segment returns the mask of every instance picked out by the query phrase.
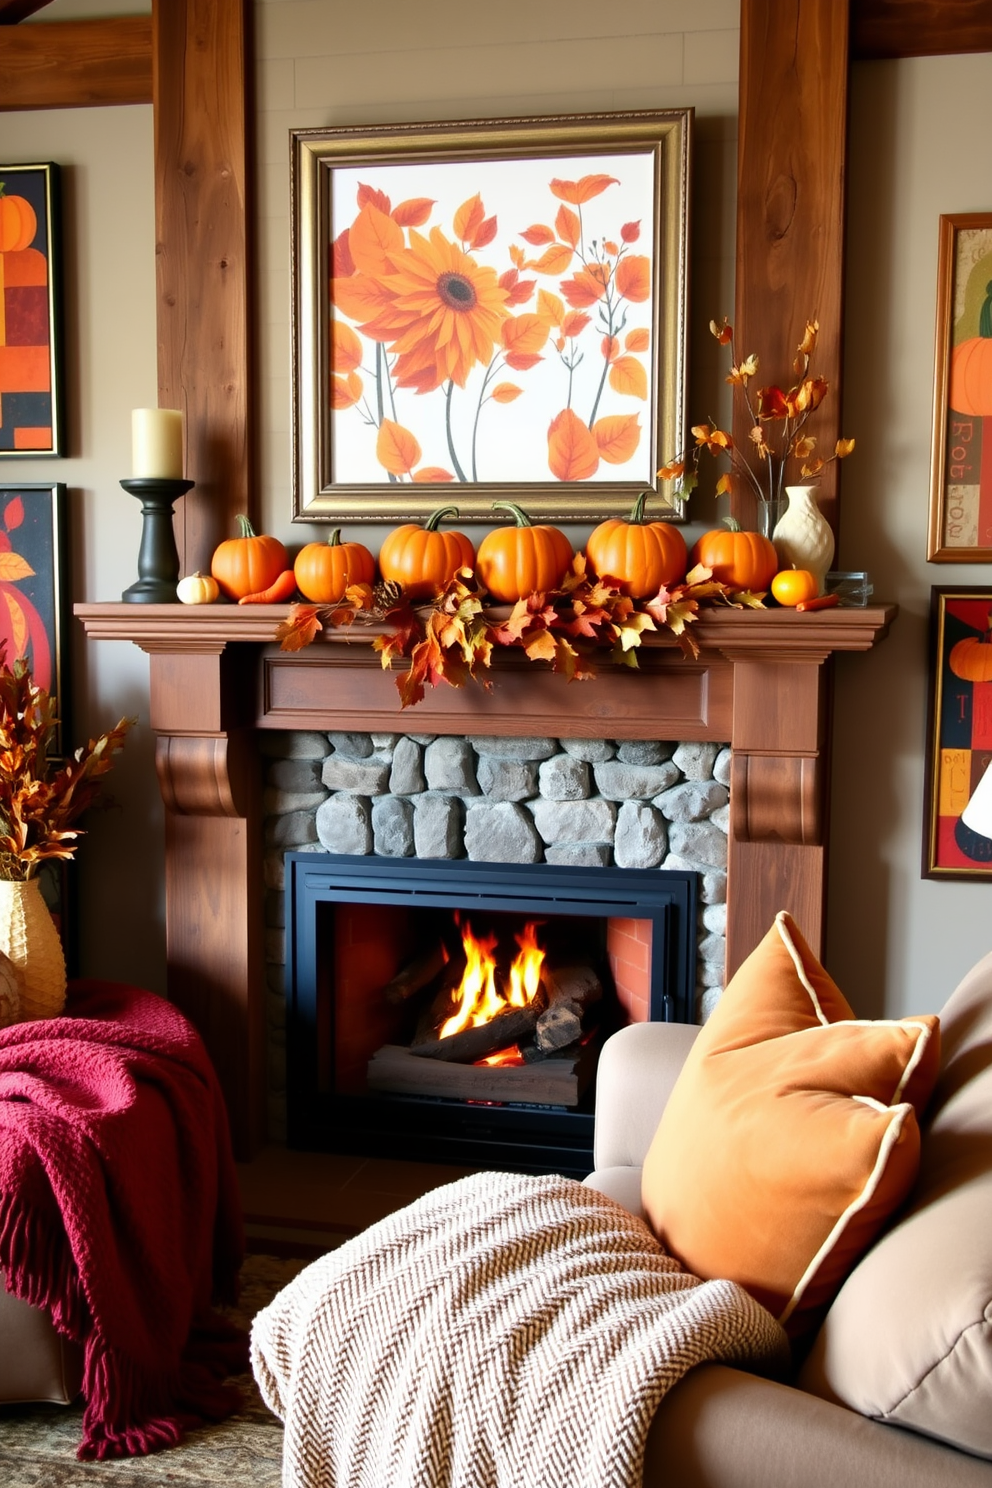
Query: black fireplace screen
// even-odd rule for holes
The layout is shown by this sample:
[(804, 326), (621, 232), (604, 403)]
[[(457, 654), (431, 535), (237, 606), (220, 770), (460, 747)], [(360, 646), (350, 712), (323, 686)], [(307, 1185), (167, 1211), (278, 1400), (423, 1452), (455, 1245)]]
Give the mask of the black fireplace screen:
[(292, 853), (286, 855), (288, 1140), (292, 1147), (581, 1176), (591, 1169), (596, 1058), (604, 1037), (633, 1020), (691, 1021), (695, 979), (697, 875), (680, 871), (489, 864), (479, 862)]

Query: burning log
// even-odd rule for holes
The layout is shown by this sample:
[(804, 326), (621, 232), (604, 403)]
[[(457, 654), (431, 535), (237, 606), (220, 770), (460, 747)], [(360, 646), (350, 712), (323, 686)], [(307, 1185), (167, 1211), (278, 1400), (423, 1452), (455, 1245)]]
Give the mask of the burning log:
[(542, 996), (525, 1008), (509, 1007), (486, 1022), (464, 1028), (442, 1037), (437, 1026), (420, 1032), (410, 1047), (410, 1054), (448, 1062), (469, 1064), (530, 1037), (534, 1032), (539, 1016), (544, 1008), (544, 1000)]
[(578, 1104), (591, 1079), (595, 1066), (595, 1054), (590, 1045), (564, 1055), (559, 1053), (539, 1062), (497, 1067), (448, 1063), (416, 1058), (410, 1049), (387, 1044), (379, 1049), (368, 1064), (368, 1085), (370, 1090), (400, 1094), (502, 1103), (511, 1102), (571, 1107)]
[(447, 952), (442, 941), (438, 940), (432, 947), (406, 964), (383, 989), (384, 998), (393, 1005), (400, 1005), (425, 988), (441, 974), (448, 960)]
[(586, 963), (543, 968), (542, 978), (550, 1007), (562, 1002), (570, 1003), (580, 1010), (600, 999), (603, 993), (602, 984), (594, 969)]
[(581, 1016), (570, 1002), (560, 1001), (548, 1007), (536, 1020), (534, 1036), (537, 1049), (546, 1054), (564, 1048), (581, 1038), (582, 1028)]

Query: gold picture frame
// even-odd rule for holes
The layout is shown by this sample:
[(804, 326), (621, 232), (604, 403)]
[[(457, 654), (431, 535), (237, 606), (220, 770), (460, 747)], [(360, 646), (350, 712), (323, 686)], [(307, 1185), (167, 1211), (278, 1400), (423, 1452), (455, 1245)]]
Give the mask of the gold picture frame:
[[(975, 350), (988, 363), (992, 352), (992, 212), (940, 216), (930, 504), (927, 559), (932, 562), (957, 563), (992, 562), (992, 402), (983, 413), (973, 397), (973, 381), (978, 365)], [(981, 341), (988, 340), (988, 351), (981, 351)]]
[(655, 472), (683, 448), (685, 425), (688, 193), (692, 109), (291, 131), (292, 198), (294, 521), (343, 523), (421, 520), (442, 504), (457, 504), (462, 521), (493, 523), (492, 501), (513, 499), (535, 520), (592, 522), (626, 513), (643, 489), (656, 493), (648, 508), (655, 517), (683, 520), (685, 503)]

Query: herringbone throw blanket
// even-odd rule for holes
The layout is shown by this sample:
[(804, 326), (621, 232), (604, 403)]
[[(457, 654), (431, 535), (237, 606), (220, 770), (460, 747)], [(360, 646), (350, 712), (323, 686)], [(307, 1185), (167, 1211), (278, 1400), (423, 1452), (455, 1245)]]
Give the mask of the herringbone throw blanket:
[(645, 1436), (659, 1401), (687, 1370), (706, 1359), (758, 1365), (785, 1357), (785, 1336), (770, 1314), (731, 1281), (701, 1283), (665, 1255), (645, 1225), (607, 1197), (566, 1178), (483, 1173), (440, 1187), (309, 1266), (256, 1317), (252, 1334), (252, 1368), (266, 1402), (285, 1421), (283, 1488), (631, 1488), (641, 1482)]

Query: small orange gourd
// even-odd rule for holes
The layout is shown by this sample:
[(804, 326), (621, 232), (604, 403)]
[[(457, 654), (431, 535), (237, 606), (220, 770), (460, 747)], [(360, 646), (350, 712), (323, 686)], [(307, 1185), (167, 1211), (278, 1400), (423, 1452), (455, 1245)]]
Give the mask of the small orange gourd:
[(622, 592), (635, 599), (653, 597), (662, 589), (685, 576), (687, 563), (687, 547), (681, 532), (668, 523), (645, 521), (644, 506), (648, 492), (643, 492), (638, 497), (628, 519), (608, 519), (597, 526), (588, 539), (585, 551), (592, 572), (599, 577), (615, 579)]
[(992, 417), (992, 280), (986, 286), (986, 296), (979, 315), (979, 334), (964, 341), (954, 348), (952, 353), (948, 397), (950, 407), (956, 412), (977, 417)]
[(227, 598), (234, 600), (267, 589), (289, 565), (288, 554), (282, 542), (272, 536), (256, 534), (247, 516), (239, 513), (237, 520), (239, 536), (220, 542), (211, 559), (211, 573)]
[(776, 573), (771, 582), (771, 592), (774, 599), (784, 607), (793, 607), (817, 597), (819, 593), (819, 584), (817, 578), (807, 570), (799, 568), (787, 568)]
[(948, 658), (948, 664), (953, 674), (964, 680), (975, 682), (992, 682), (992, 612), (987, 618), (988, 628), (981, 636), (964, 638), (953, 645)]
[(5, 182), (0, 182), (0, 252), (19, 252), (29, 247), (34, 239), (37, 228), (37, 218), (34, 208), (26, 198), (18, 195), (5, 195)]
[(409, 598), (431, 598), (443, 591), (459, 568), (475, 566), (475, 550), (471, 540), (462, 532), (437, 530), (441, 520), (450, 515), (457, 519), (458, 507), (446, 506), (435, 511), (423, 526), (411, 523), (396, 528), (386, 536), (379, 553), (379, 569), (383, 580), (401, 583)]
[(340, 529), (334, 529), (326, 543), (315, 542), (304, 545), (297, 557), (293, 569), (297, 585), (306, 598), (316, 603), (337, 603), (343, 598), (348, 587), (357, 583), (372, 583), (375, 575), (375, 561), (370, 549), (357, 542), (340, 542)]
[(780, 565), (774, 544), (760, 533), (742, 530), (732, 517), (724, 527), (706, 531), (695, 544), (690, 555), (690, 567), (701, 563), (711, 570), (714, 578), (736, 590), (767, 590)]
[(501, 501), (492, 503), (492, 510), (508, 509), (515, 518), (515, 526), (494, 529), (483, 538), (476, 557), (476, 571), (483, 585), (493, 598), (510, 604), (535, 592), (544, 592), (559, 587), (573, 559), (573, 548), (564, 533), (552, 525), (533, 525), (529, 517), (514, 503)]

